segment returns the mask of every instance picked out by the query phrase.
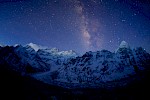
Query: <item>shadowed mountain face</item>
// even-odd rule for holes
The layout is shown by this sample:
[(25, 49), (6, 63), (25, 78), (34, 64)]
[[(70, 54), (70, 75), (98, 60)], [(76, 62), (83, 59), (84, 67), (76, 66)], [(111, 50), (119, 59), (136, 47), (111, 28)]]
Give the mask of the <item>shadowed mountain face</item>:
[(20, 95), (26, 99), (68, 99), (66, 98), (75, 99), (123, 99), (121, 98), (128, 99), (132, 99), (143, 98), (147, 97), (146, 91), (144, 90), (149, 88), (148, 82), (149, 76), (150, 58), (150, 54), (145, 51), (142, 47), (131, 49), (129, 45), (124, 41), (123, 41), (115, 52), (113, 53), (109, 51), (105, 50), (94, 52), (90, 51), (79, 57), (73, 50), (67, 51), (60, 51), (55, 48), (52, 49), (44, 48), (35, 44), (31, 44), (24, 46), (19, 45), (13, 46), (0, 46), (0, 67), (1, 87), (1, 91), (4, 91), (3, 94), (13, 95), (12, 98), (20, 98)]

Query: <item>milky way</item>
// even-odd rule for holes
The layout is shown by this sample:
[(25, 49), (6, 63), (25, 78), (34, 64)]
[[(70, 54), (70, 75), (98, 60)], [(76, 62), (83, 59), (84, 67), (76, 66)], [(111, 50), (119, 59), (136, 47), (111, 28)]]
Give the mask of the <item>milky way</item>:
[(90, 40), (91, 36), (88, 30), (88, 18), (85, 17), (84, 12), (84, 5), (79, 1), (75, 1), (72, 3), (75, 3), (75, 10), (78, 15), (79, 15), (80, 19), (79, 19), (81, 26), (80, 24), (80, 29), (83, 36), (83, 38), (85, 45), (89, 47), (91, 44)]
[(31, 42), (51, 48), (55, 47), (61, 50), (68, 50), (72, 49), (81, 54), (87, 51), (95, 51), (105, 49), (109, 50), (113, 52), (117, 48), (121, 41), (126, 41), (132, 47), (141, 46), (149, 52), (150, 52), (150, 45), (149, 47), (150, 39), (150, 4), (149, 0), (0, 0), (0, 44), (9, 45), (20, 44), (24, 45)]
[[(79, 15), (79, 20), (77, 21), (80, 21), (80, 28), (83, 39), (83, 45), (84, 45), (86, 50), (96, 50), (98, 47), (99, 49), (102, 43), (102, 39), (103, 35), (101, 35), (99, 29), (100, 29), (98, 20), (95, 18), (96, 19), (92, 19), (88, 18), (88, 15), (86, 15), (86, 8), (85, 8), (83, 3), (81, 1), (75, 0), (74, 1), (72, 0), (71, 3), (74, 3), (76, 13)], [(93, 1), (93, 3), (97, 3), (95, 2)]]

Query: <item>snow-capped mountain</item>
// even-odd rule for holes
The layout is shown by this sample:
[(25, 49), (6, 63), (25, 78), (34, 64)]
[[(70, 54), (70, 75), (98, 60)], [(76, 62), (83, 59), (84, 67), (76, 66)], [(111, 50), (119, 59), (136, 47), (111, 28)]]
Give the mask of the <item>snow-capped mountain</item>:
[(35, 50), (36, 51), (38, 51), (40, 49), (46, 49), (46, 47), (32, 43), (27, 44), (25, 47), (31, 49), (31, 48)]
[[(79, 56), (73, 51), (72, 50), (68, 51), (59, 51), (58, 49), (54, 48), (50, 49), (30, 43), (29, 45), (23, 46), (19, 45), (13, 46), (8, 46), (0, 47), (0, 65), (2, 66), (6, 65), (9, 66), (8, 68), (12, 69), (19, 72), (26, 74), (30, 74), (32, 77), (42, 81), (46, 83), (57, 85), (65, 87), (80, 86), (99, 86), (106, 83), (110, 82), (119, 82), (119, 85), (128, 84), (129, 80), (136, 79), (135, 75), (136, 77), (140, 73), (150, 69), (149, 67), (150, 65), (150, 54), (145, 51), (142, 47), (131, 49), (129, 45), (124, 41), (123, 40), (117, 50), (113, 53), (109, 51), (105, 50), (98, 51), (96, 52), (92, 52), (90, 51), (81, 56)], [(122, 82), (123, 79), (123, 84)]]
[(119, 47), (120, 48), (130, 48), (127, 42), (123, 41), (122, 41)]
[(94, 84), (102, 82), (115, 81), (127, 78), (130, 76), (134, 76), (135, 75), (139, 72), (143, 70), (149, 69), (150, 63), (150, 55), (147, 53), (142, 48), (138, 48), (131, 50), (128, 45), (124, 45), (125, 42), (120, 44), (121, 45), (116, 53), (112, 53), (106, 50), (99, 51), (95, 52), (88, 52), (83, 55), (83, 56), (72, 59), (62, 67), (61, 66), (61, 71), (57, 71), (59, 72), (58, 78), (57, 78), (54, 80), (60, 81), (74, 83), (90, 83)]
[[(58, 68), (59, 65), (65, 61), (67, 61), (67, 59), (72, 58), (76, 56), (77, 56), (75, 52), (71, 51), (58, 52), (56, 49), (52, 48), (53, 49), (48, 49), (44, 47), (36, 45), (37, 44), (30, 43), (30, 44), (23, 46), (22, 45), (8, 46), (0, 47), (0, 57), (1, 61), (0, 64), (6, 64), (11, 66), (11, 69), (13, 69), (20, 72), (27, 73), (40, 72), (51, 71), (49, 70), (54, 71), (51, 69), (56, 69)], [(57, 67), (57, 68), (53, 68), (55, 67), (53, 66)], [(52, 65), (53, 67), (51, 67)]]

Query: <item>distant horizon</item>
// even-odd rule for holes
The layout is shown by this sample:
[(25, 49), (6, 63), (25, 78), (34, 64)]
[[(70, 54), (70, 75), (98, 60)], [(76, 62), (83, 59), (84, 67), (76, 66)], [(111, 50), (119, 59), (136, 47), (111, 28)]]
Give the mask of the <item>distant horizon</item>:
[[(119, 47), (121, 43), (120, 43), (116, 49), (114, 50), (103, 49), (95, 51), (86, 51), (81, 53), (76, 51), (72, 49), (65, 49), (63, 50), (59, 48), (55, 47), (50, 47), (43, 45), (38, 44), (30, 42), (30, 43), (25, 44), (16, 44), (8, 45), (0, 44), (0, 46), (18, 46), (16, 45), (26, 46), (30, 44), (31, 43), (34, 44), (41, 47), (43, 49), (51, 49), (55, 48), (59, 50), (59, 52), (64, 51), (70, 51), (71, 50), (78, 54), (80, 56), (84, 55), (86, 52), (95, 52), (105, 50), (109, 51), (113, 53), (113, 52), (117, 52), (116, 51)], [(128, 44), (131, 50), (136, 49), (134, 48), (142, 47), (146, 52), (150, 54), (150, 52), (143, 47), (142, 46), (134, 47), (130, 46), (129, 42)], [(123, 41), (124, 41), (124, 40), (123, 39)], [(126, 42), (126, 41), (125, 40), (125, 42)]]

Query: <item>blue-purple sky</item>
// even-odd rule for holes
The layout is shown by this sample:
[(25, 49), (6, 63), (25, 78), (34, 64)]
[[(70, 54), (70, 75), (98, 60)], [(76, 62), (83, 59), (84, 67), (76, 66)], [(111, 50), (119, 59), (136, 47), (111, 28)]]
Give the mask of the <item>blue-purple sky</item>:
[(125, 40), (132, 47), (137, 47), (141, 46), (146, 49), (146, 51), (150, 52), (150, 1), (148, 0), (0, 0), (0, 44), (9, 45), (20, 44), (24, 45), (30, 43), (30, 42), (46, 46), (50, 48), (56, 47), (61, 50), (73, 50), (79, 53), (83, 53), (87, 51), (95, 51), (99, 50), (106, 49), (110, 51), (115, 51), (121, 41)]

